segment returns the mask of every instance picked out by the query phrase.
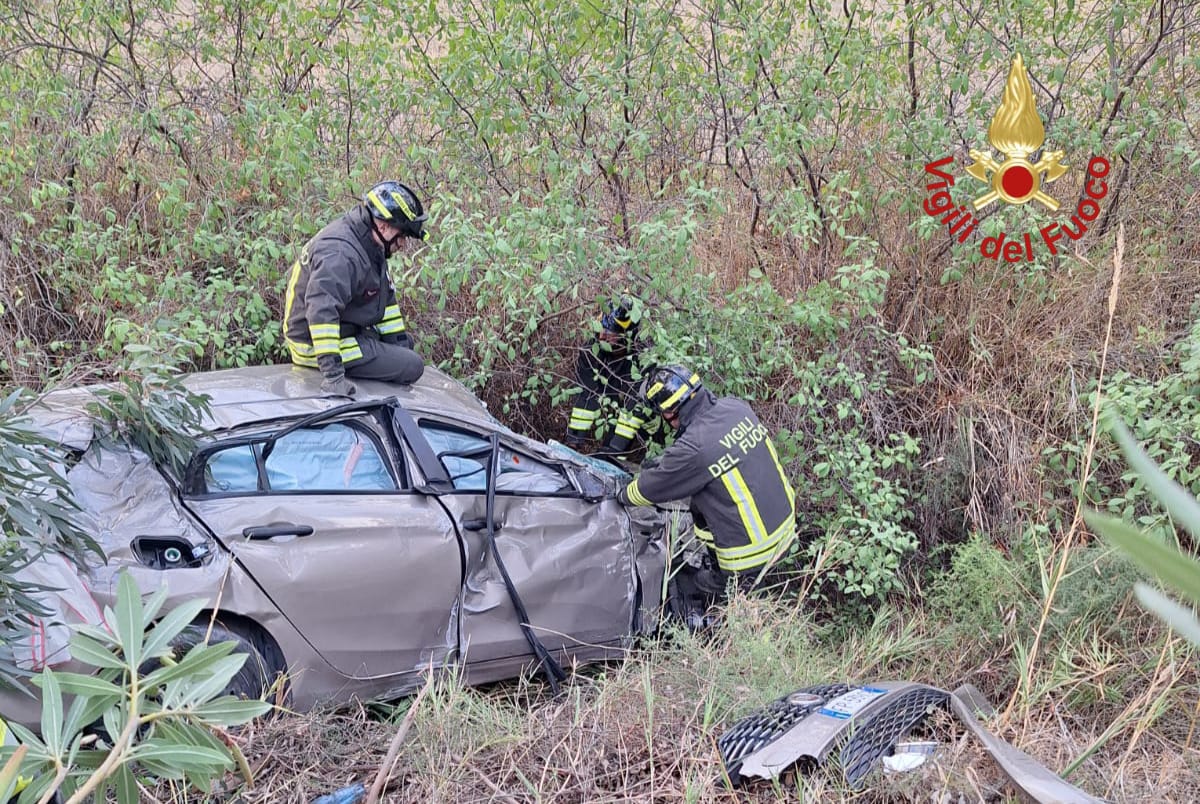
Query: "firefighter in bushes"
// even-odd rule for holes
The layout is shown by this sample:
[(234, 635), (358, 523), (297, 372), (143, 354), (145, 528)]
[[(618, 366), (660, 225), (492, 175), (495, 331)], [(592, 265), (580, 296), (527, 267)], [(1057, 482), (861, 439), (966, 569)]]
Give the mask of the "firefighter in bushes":
[(718, 398), (704, 387), (698, 375), (679, 365), (655, 369), (642, 385), (642, 395), (676, 432), (676, 441), (664, 451), (657, 463), (643, 469), (618, 495), (621, 502), (637, 505), (651, 505), (689, 497), (697, 537), (708, 547), (718, 568), (696, 572), (696, 584), (706, 593), (718, 597), (733, 577), (744, 592), (753, 587), (769, 564), (788, 549), (796, 538), (794, 493), (766, 429), (746, 402), (733, 398)]
[(618, 301), (609, 303), (599, 318), (599, 328), (596, 336), (579, 350), (576, 368), (577, 391), (568, 426), (566, 444), (577, 449), (581, 448), (598, 425), (604, 421), (602, 410), (606, 399), (613, 401), (619, 413), (601, 448), (602, 453), (617, 455), (629, 452), (635, 445), (644, 426), (646, 414), (637, 396), (633, 377), (644, 344), (639, 337), (635, 301), (623, 295)]
[(387, 264), (406, 238), (424, 240), (427, 216), (413, 189), (397, 181), (383, 181), (366, 192), (361, 203), (321, 230), (303, 249), (292, 267), (286, 289), (284, 330), (288, 350), (294, 364), (320, 369), (323, 376), (321, 390), (332, 395), (353, 396), (357, 389), (347, 376), (405, 384), (414, 383), (425, 368), (401, 314)]

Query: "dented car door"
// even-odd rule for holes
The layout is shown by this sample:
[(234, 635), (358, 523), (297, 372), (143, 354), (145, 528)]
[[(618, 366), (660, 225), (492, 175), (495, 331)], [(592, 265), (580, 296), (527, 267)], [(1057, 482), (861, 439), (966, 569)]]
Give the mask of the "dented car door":
[(414, 491), (389, 430), (380, 424), (386, 408), (294, 430), (273, 441), (264, 441), (263, 434), (225, 441), (205, 449), (193, 474), (188, 503), (325, 661), (345, 676), (357, 678), (416, 675), (420, 670), (444, 665), (457, 648), (456, 610), (462, 581), (462, 550), (453, 524), (437, 501)]
[[(494, 519), (496, 546), (538, 638), (550, 652), (569, 651), (585, 659), (621, 654), (633, 627), (639, 592), (632, 539), (624, 509), (613, 500), (589, 498), (579, 492), (566, 466), (519, 451), (502, 440), (497, 469)], [(459, 526), (467, 555), (460, 628), (461, 651), (472, 681), (512, 674), (514, 663), (526, 664), (532, 656), (511, 596), (490, 549), (486, 517), (486, 491), (490, 433), (424, 416), (418, 420), (420, 434), (428, 446), (424, 460), (438, 462), (430, 471), (450, 481), (438, 498)]]

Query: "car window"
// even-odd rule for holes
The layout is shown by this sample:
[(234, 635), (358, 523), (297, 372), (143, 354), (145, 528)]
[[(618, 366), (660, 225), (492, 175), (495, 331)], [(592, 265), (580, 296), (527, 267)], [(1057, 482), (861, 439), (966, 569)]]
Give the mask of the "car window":
[[(445, 469), (455, 489), (459, 490), (486, 491), (486, 468), (490, 447), (489, 440), (477, 434), (423, 420), (418, 426)], [(501, 444), (496, 491), (536, 493), (546, 494), (574, 490), (565, 473), (560, 467), (512, 450)]]
[[(379, 446), (365, 429), (346, 422), (337, 422), (317, 427), (300, 429), (277, 439), (265, 463), (266, 491), (371, 491), (394, 490), (397, 486)], [(207, 493), (227, 493), (259, 491), (259, 467), (262, 444), (236, 446), (215, 452), (208, 459), (205, 472), (205, 484)]]
[(229, 493), (258, 491), (258, 474), (256, 454), (250, 445), (242, 445), (215, 452), (209, 456), (206, 468), (206, 490), (210, 493)]

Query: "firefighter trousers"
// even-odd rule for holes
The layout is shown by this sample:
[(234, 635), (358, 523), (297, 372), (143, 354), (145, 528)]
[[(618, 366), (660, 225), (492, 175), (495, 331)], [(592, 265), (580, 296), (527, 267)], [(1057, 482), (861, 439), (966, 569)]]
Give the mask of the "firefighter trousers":
[(402, 384), (410, 384), (416, 382), (423, 373), (424, 364), (422, 358), (414, 351), (398, 344), (384, 343), (376, 338), (360, 336), (357, 339), (363, 357), (344, 362), (346, 375), (353, 378), (373, 380)]

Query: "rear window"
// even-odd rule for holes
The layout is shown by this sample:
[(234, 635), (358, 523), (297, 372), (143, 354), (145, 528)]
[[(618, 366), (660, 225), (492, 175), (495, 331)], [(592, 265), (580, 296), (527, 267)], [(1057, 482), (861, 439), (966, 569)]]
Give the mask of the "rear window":
[(372, 434), (366, 428), (347, 422), (338, 422), (298, 430), (277, 439), (264, 464), (261, 458), (263, 443), (243, 444), (212, 452), (208, 457), (204, 472), (204, 493), (291, 492), (389, 491), (399, 488), (388, 466), (386, 456)]

